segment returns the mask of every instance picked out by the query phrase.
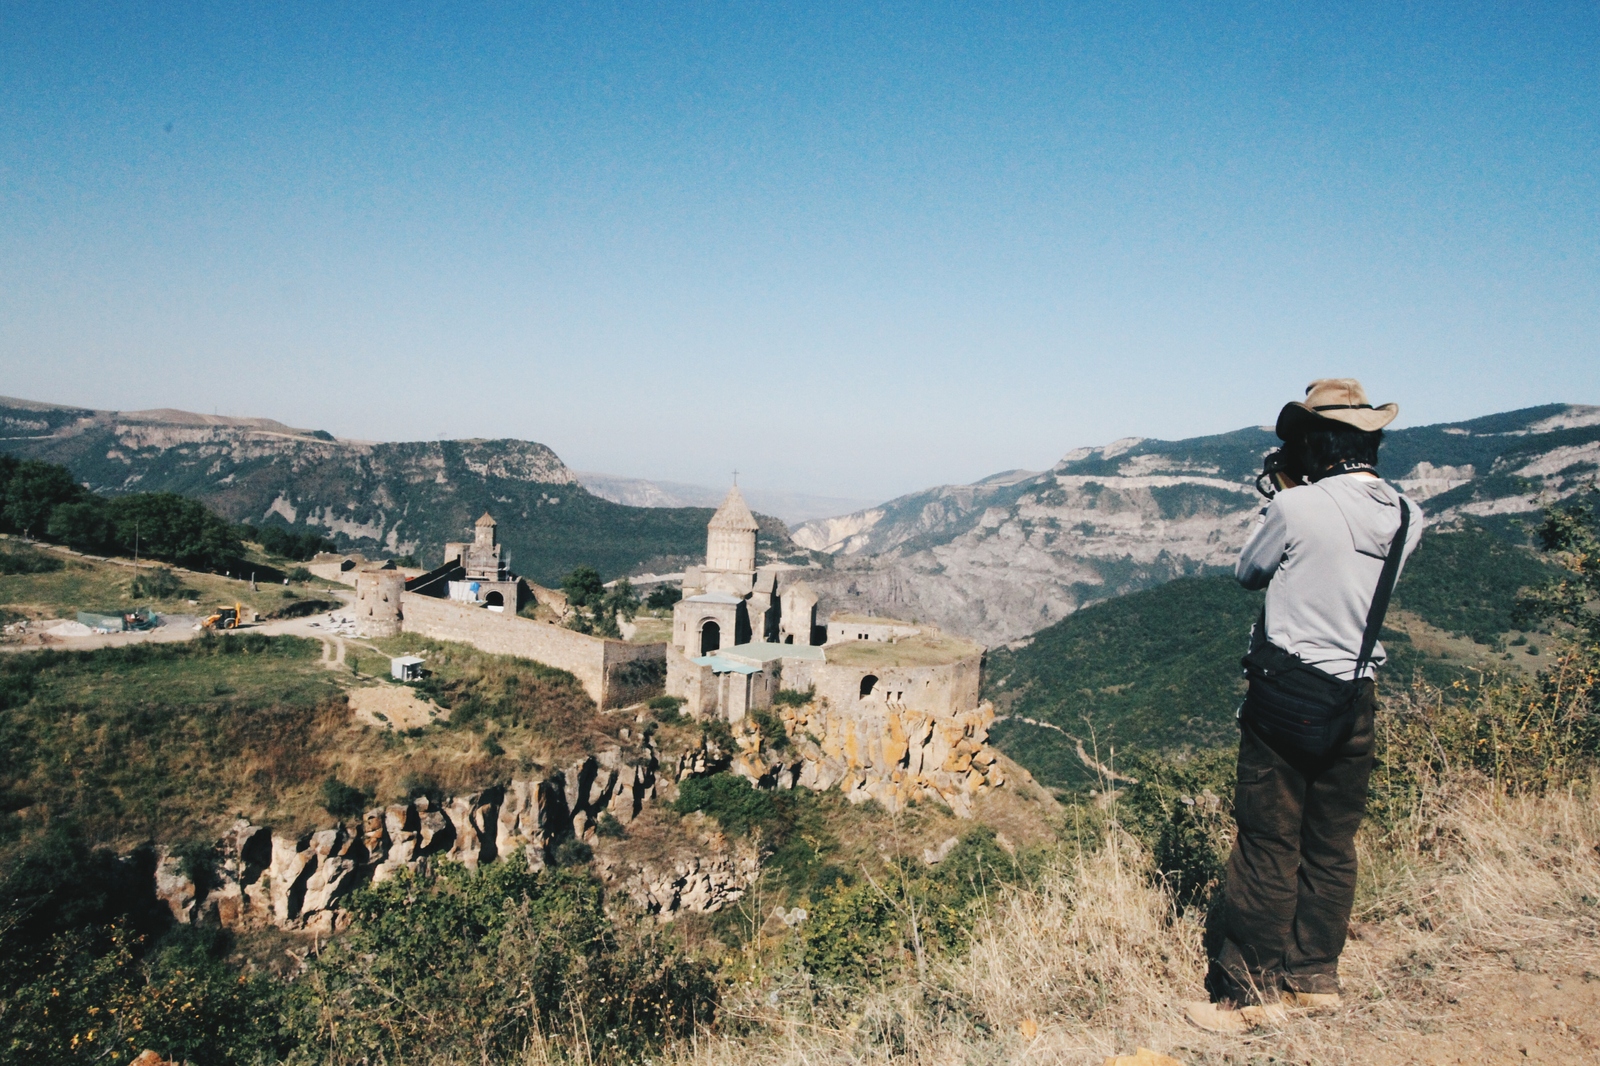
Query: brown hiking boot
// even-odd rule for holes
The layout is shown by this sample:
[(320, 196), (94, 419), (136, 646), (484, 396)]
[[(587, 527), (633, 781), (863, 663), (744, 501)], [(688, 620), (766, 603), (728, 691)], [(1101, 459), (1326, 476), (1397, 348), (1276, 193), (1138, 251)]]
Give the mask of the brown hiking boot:
[(1313, 1011), (1329, 1011), (1338, 1009), (1342, 1004), (1337, 974), (1321, 973), (1306, 974), (1286, 974), (1283, 981), (1284, 989), (1282, 994), (1285, 1002), (1296, 1008)]
[(1290, 1005), (1299, 1008), (1318, 1012), (1338, 1010), (1343, 1004), (1340, 993), (1290, 991), (1283, 993), (1284, 1000)]
[(1191, 1023), (1206, 1031), (1226, 1035), (1241, 1035), (1261, 1026), (1281, 1023), (1287, 1019), (1287, 1010), (1281, 1004), (1255, 1004), (1236, 1008), (1230, 1003), (1212, 1003), (1208, 1001), (1191, 1001), (1183, 1004), (1185, 1016)]
[(1187, 1020), (1201, 1029), (1209, 1032), (1227, 1035), (1241, 1035), (1249, 1031), (1251, 1027), (1242, 1016), (1240, 1011), (1232, 1007), (1201, 1000), (1183, 1003), (1184, 1014)]

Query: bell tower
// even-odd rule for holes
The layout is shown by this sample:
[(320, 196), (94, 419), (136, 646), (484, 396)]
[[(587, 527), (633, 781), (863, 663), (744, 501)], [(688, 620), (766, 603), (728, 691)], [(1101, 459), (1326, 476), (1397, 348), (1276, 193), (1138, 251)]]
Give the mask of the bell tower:
[(733, 486), (708, 525), (707, 551), (705, 569), (712, 571), (748, 573), (755, 571), (757, 523), (738, 488)]

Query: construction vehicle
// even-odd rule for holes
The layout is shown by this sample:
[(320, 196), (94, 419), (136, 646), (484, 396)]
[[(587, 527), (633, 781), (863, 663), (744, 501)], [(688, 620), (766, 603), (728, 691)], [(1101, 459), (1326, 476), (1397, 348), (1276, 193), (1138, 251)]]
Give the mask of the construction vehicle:
[(219, 608), (201, 623), (205, 629), (236, 629), (241, 623), (244, 616), (242, 604), (237, 603), (230, 607), (225, 606)]

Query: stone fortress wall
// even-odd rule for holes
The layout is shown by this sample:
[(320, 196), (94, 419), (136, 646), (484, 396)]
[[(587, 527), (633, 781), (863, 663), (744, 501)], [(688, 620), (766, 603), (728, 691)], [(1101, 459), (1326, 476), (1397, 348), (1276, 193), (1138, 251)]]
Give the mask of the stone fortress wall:
[(351, 568), (346, 560), (331, 557), (322, 564), (356, 586), (355, 614), (358, 632), (374, 639), (412, 633), (438, 640), (466, 643), (487, 652), (529, 659), (572, 673), (600, 708), (620, 706), (658, 692), (666, 676), (665, 644), (637, 644), (588, 635), (554, 624), (521, 617), (515, 613), (524, 583), (506, 570), (496, 538), (494, 520), (486, 513), (477, 521), (475, 541), (448, 544), (444, 567), (416, 579), (432, 591), (446, 587), (437, 576), (459, 573), (501, 596), (498, 601), (470, 602), (406, 590), (406, 574), (392, 567)]
[(556, 625), (507, 614), (498, 614), (467, 604), (411, 593), (403, 593), (400, 630), (439, 640), (467, 643), (489, 653), (510, 655), (531, 659), (572, 673), (600, 708), (622, 705), (637, 697), (638, 690), (653, 688), (648, 679), (665, 676), (665, 644), (635, 644), (587, 635)]

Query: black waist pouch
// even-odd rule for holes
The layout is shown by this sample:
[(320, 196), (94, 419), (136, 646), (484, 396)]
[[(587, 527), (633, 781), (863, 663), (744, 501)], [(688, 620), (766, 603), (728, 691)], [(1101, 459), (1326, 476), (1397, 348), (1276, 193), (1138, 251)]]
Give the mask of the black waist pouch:
[(1240, 715), (1265, 735), (1316, 757), (1325, 756), (1349, 736), (1363, 691), (1372, 681), (1361, 678), (1374, 650), (1396, 579), (1409, 527), (1409, 510), (1402, 498), (1398, 531), (1390, 543), (1369, 610), (1355, 669), (1355, 680), (1348, 681), (1329, 674), (1268, 641), (1264, 606), (1258, 625), (1261, 641), (1240, 661), (1250, 685)]
[(1329, 674), (1267, 641), (1240, 660), (1250, 686), (1240, 715), (1263, 734), (1307, 754), (1320, 757), (1328, 754), (1349, 736), (1359, 710), (1360, 697), (1370, 680), (1347, 681)]

